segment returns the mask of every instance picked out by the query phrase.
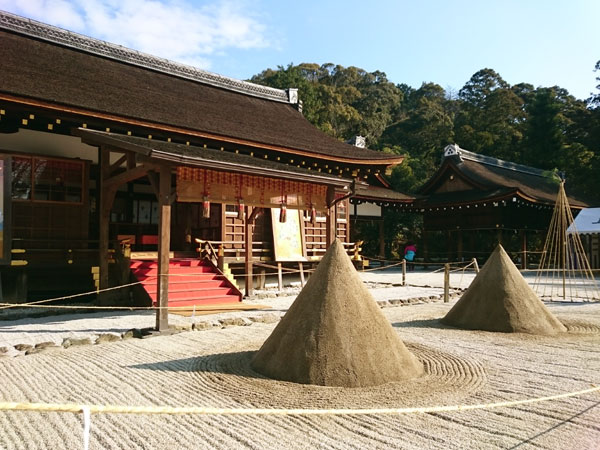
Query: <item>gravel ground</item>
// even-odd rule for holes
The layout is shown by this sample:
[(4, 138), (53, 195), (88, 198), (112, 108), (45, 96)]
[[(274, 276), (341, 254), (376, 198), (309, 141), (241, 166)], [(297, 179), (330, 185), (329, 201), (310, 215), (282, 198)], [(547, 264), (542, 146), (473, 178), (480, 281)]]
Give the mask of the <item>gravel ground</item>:
[[(398, 283), (372, 273), (366, 277), (375, 298), (382, 302), (383, 311), (412, 352), (424, 363), (427, 375), (409, 382), (388, 384), (372, 388), (344, 389), (301, 385), (270, 380), (250, 370), (249, 361), (295, 296), (292, 288), (286, 296), (272, 297), (272, 292), (259, 293), (253, 302), (273, 305), (273, 311), (227, 314), (189, 318), (170, 316), (170, 321), (185, 330), (195, 323), (194, 330), (142, 339), (120, 339), (125, 330), (154, 325), (153, 313), (103, 313), (76, 317), (60, 316), (0, 323), (0, 340), (16, 357), (0, 357), (0, 401), (96, 404), (106, 405), (298, 408), (359, 408), (424, 406), (485, 403), (534, 398), (584, 389), (600, 384), (600, 303), (553, 303), (548, 306), (570, 330), (556, 337), (547, 337), (459, 330), (441, 325), (438, 321), (452, 305), (439, 302), (440, 288), (384, 287), (384, 283)], [(90, 449), (158, 449), (237, 448), (268, 449), (311, 448), (342, 449), (352, 448), (455, 449), (473, 448), (600, 449), (600, 394), (596, 392), (575, 397), (508, 408), (408, 415), (320, 416), (196, 416), (93, 414)], [(82, 416), (70, 413), (0, 412), (0, 449), (63, 449), (82, 448)], [(31, 355), (13, 345), (28, 336), (33, 344), (42, 336), (50, 342), (62, 341), (71, 334), (73, 346), (41, 346)], [(84, 339), (113, 333), (117, 342), (78, 345), (77, 337)]]

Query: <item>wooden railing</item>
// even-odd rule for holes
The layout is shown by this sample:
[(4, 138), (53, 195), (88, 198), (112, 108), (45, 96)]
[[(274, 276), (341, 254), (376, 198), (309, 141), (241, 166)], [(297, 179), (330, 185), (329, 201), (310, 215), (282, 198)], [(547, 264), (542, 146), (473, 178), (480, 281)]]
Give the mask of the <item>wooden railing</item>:
[[(211, 241), (199, 239), (194, 239), (199, 246), (198, 251), (203, 256), (216, 259), (220, 254), (227, 263), (243, 263), (245, 260), (245, 254), (244, 241)], [(266, 242), (254, 241), (252, 244), (252, 261), (259, 262), (276, 261), (272, 249), (272, 243)], [(354, 261), (362, 261), (362, 256), (361, 254), (363, 241), (357, 241), (359, 242), (343, 243), (346, 252)], [(310, 261), (319, 261), (324, 255), (326, 251), (324, 242), (320, 246), (307, 249), (307, 259)]]

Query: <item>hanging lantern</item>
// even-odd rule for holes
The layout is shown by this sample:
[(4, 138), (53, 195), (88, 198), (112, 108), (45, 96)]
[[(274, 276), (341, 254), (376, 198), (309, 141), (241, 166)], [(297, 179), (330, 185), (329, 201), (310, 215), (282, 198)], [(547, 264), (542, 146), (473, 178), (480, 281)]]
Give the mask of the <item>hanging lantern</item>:
[(287, 219), (287, 206), (284, 204), (282, 204), (280, 208), (279, 221), (281, 223), (285, 223)]
[(206, 219), (209, 219), (210, 217), (210, 202), (208, 196), (204, 196), (202, 206), (202, 217)]
[(312, 225), (315, 225), (316, 221), (316, 215), (317, 217), (316, 209), (313, 204), (312, 206), (311, 204), (310, 215), (310, 221)]
[(244, 203), (243, 199), (239, 199), (238, 201), (237, 208), (237, 217), (239, 220), (243, 220), (244, 218)]

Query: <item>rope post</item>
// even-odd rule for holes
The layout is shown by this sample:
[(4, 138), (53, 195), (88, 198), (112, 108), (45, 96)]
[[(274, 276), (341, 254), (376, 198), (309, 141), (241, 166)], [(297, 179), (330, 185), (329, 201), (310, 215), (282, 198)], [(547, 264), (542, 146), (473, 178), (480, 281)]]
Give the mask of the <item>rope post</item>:
[(402, 286), (405, 286), (406, 284), (406, 260), (403, 259), (402, 262)]
[(479, 274), (479, 267), (477, 259), (474, 257), (472, 260), (473, 265), (474, 265), (476, 275), (478, 272)]
[(444, 303), (448, 303), (449, 301), (450, 273), (450, 265), (449, 263), (445, 263), (444, 268)]
[(283, 287), (282, 268), (282, 263), (280, 262), (277, 263), (278, 277), (278, 291), (281, 292), (283, 291)]

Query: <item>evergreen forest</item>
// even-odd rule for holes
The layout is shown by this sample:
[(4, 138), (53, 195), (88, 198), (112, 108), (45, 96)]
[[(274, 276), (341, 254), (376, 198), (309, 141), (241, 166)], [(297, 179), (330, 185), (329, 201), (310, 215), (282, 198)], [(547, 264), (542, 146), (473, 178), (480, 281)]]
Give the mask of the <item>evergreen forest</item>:
[[(485, 68), (474, 74), (457, 93), (432, 82), (424, 83), (417, 89), (404, 84), (393, 84), (382, 71), (368, 72), (359, 68), (328, 64), (301, 63), (269, 69), (252, 77), (252, 82), (282, 89), (296, 86), (303, 104), (303, 115), (321, 130), (343, 141), (357, 135), (365, 136), (369, 148), (405, 156), (404, 162), (395, 168), (389, 179), (394, 189), (408, 193), (415, 192), (439, 167), (443, 148), (452, 142), (467, 150), (542, 169), (565, 172), (567, 193), (584, 199), (594, 206), (600, 206), (600, 76), (596, 77), (598, 88), (588, 99), (578, 99), (559, 86), (537, 87), (527, 83), (509, 84), (493, 69)], [(399, 228), (385, 228), (390, 241), (407, 239), (400, 229), (414, 229), (419, 225), (404, 217), (397, 220)], [(594, 70), (600, 74), (600, 60)]]

